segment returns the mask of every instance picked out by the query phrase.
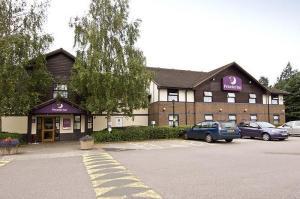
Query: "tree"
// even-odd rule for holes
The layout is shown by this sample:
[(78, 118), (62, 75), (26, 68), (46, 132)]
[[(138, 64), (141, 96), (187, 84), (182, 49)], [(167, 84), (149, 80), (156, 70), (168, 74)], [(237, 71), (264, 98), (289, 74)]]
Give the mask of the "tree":
[(44, 95), (43, 91), (47, 90), (51, 81), (51, 77), (46, 70), (45, 63), (44, 52), (48, 49), (49, 45), (52, 41), (52, 37), (49, 35), (44, 33), (42, 28), (46, 18), (45, 12), (48, 6), (48, 2), (44, 2), (28, 4), (25, 0), (2, 0), (0, 3), (0, 115), (26, 115), (31, 108), (39, 102), (40, 98)]
[(286, 80), (287, 80), (299, 71), (293, 69), (289, 61), (286, 67), (285, 67), (280, 75), (277, 79), (277, 81), (274, 86), (279, 89), (283, 89), (282, 88), (284, 85)]
[(74, 29), (75, 35), (74, 47), (77, 47), (77, 55), (72, 74), (70, 85), (74, 92), (82, 97), (82, 106), (94, 113), (102, 113), (107, 115), (107, 126), (110, 130), (111, 116), (112, 113), (123, 113), (131, 117), (134, 109), (146, 108), (148, 104), (148, 95), (147, 90), (149, 86), (151, 78), (151, 74), (146, 70), (146, 60), (142, 51), (135, 47), (139, 34), (140, 19), (129, 23), (128, 12), (129, 7), (128, 0), (92, 0), (88, 14), (81, 18), (76, 17), (70, 24)]
[(269, 85), (269, 79), (267, 77), (261, 76), (259, 80), (260, 83), (266, 87), (270, 86)]
[(285, 80), (285, 83), (281, 89), (285, 90), (286, 91), (290, 93), (285, 97), (286, 114), (286, 117), (287, 121), (294, 120), (300, 120), (300, 76), (300, 72), (299, 72), (290, 77), (289, 79)]

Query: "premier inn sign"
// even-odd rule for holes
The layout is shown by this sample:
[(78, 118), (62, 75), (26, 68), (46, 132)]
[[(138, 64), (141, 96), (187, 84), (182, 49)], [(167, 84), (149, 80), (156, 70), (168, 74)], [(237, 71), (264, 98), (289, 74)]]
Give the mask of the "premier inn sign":
[(223, 78), (223, 90), (226, 91), (241, 91), (242, 89), (242, 81), (239, 77), (233, 76), (226, 76), (224, 77)]

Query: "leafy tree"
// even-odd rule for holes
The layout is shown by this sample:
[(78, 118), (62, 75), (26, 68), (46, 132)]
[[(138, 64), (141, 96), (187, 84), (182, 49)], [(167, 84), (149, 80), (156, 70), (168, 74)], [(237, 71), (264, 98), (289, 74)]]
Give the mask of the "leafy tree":
[(51, 82), (51, 76), (46, 72), (44, 53), (48, 48), (52, 41), (52, 37), (49, 35), (44, 33), (42, 28), (46, 18), (46, 14), (45, 13), (48, 6), (48, 2), (44, 2), (28, 4), (25, 0), (1, 0), (0, 3), (0, 115), (26, 115), (31, 108), (38, 103), (40, 99), (45, 93), (44, 92)]
[(269, 85), (269, 79), (267, 77), (261, 76), (259, 80), (260, 83), (266, 87), (270, 86)]
[(299, 72), (290, 77), (289, 79), (285, 80), (285, 83), (281, 89), (285, 90), (286, 91), (290, 94), (285, 97), (286, 113), (286, 118), (288, 121), (293, 120), (300, 120), (300, 76), (300, 72)]
[(77, 48), (77, 55), (71, 80), (71, 87), (76, 94), (82, 96), (82, 106), (95, 113), (102, 113), (107, 115), (108, 128), (110, 126), (111, 118), (111, 114), (117, 112), (121, 112), (131, 117), (133, 109), (146, 108), (148, 104), (148, 96), (147, 89), (150, 83), (151, 75), (146, 69), (145, 65), (146, 61), (142, 51), (135, 47), (139, 34), (140, 19), (129, 23), (128, 12), (129, 7), (128, 0), (92, 0), (88, 14), (81, 18), (76, 18), (69, 24), (74, 28), (75, 34), (75, 40), (74, 44)]
[(284, 87), (285, 81), (289, 79), (291, 77), (299, 71), (293, 69), (289, 61), (286, 67), (285, 67), (280, 75), (277, 79), (277, 81), (275, 85), (274, 86), (279, 89), (282, 89)]

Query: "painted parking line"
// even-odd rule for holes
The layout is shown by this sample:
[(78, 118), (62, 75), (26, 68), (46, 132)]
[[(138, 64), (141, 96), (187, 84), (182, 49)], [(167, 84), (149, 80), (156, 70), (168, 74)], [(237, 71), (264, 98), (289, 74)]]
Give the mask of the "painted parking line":
[(13, 160), (10, 159), (0, 159), (0, 167), (2, 167), (6, 165), (7, 164)]
[(113, 159), (113, 157), (106, 153), (102, 153), (95, 155), (83, 155), (83, 162), (86, 168), (91, 180), (97, 199), (128, 199), (133, 198), (162, 199), (162, 197), (149, 187), (142, 182), (136, 177), (133, 174), (117, 161)]

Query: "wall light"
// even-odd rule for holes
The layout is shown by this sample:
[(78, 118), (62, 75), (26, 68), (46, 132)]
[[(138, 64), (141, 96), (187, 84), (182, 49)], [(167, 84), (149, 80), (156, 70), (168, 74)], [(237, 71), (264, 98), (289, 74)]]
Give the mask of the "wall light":
[(249, 110), (245, 109), (244, 108), (244, 112), (247, 112)]
[(164, 106), (162, 110), (165, 111), (166, 111), (166, 108)]
[(220, 107), (219, 112), (222, 112), (224, 110), (221, 108)]

